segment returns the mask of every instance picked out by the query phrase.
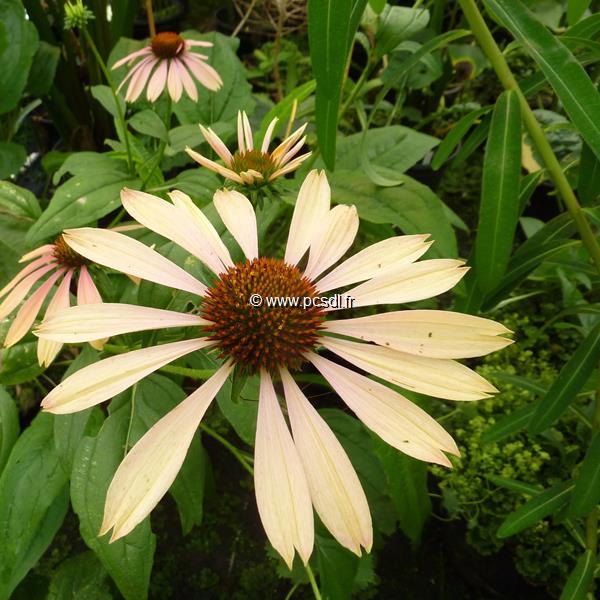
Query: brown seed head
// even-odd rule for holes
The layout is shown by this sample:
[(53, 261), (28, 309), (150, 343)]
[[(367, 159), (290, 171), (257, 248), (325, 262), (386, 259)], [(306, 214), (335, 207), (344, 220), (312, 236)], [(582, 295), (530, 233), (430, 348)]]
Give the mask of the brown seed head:
[(169, 59), (178, 56), (183, 50), (185, 46), (185, 42), (181, 36), (173, 32), (161, 32), (154, 36), (151, 41), (151, 48), (154, 55), (159, 58), (164, 59)]
[(90, 261), (73, 250), (66, 242), (62, 234), (54, 241), (54, 250), (53, 254), (59, 265), (71, 268), (78, 267), (89, 264)]

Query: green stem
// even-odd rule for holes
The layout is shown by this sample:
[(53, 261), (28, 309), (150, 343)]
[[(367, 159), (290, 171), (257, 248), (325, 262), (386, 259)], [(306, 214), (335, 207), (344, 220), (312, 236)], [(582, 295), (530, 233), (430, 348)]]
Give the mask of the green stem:
[(200, 429), (218, 441), (233, 454), (247, 472), (253, 477), (254, 475), (253, 467), (248, 462), (239, 449), (218, 433), (207, 425), (201, 422), (200, 425)]
[(543, 131), (519, 86), (502, 53), (495, 41), (485, 21), (474, 0), (458, 0), (464, 14), (469, 24), (470, 28), (493, 67), (500, 81), (505, 89), (512, 90), (517, 94), (520, 101), (524, 123), (542, 159), (576, 226), (580, 236), (599, 272), (600, 272), (600, 246), (562, 169)]
[[(159, 167), (162, 160), (167, 143), (165, 140), (161, 140), (156, 159), (150, 170), (147, 175), (142, 182), (141, 186), (141, 190), (144, 191), (146, 186), (154, 171), (158, 167)], [(167, 133), (170, 129), (170, 126), (172, 114), (172, 100), (169, 94), (167, 92), (167, 107), (164, 120)]]
[(304, 566), (309, 579), (314, 596), (316, 600), (321, 600), (321, 596), (320, 591), (311, 568), (308, 563)]
[(84, 36), (97, 62), (100, 67), (109, 86), (114, 100), (118, 116), (123, 130), (123, 134), (125, 141), (129, 171), (133, 174), (133, 163), (127, 128), (127, 125), (124, 114), (109, 71), (98, 51), (94, 42), (86, 27), (83, 30)]
[(368, 62), (345, 102), (343, 104), (339, 112), (338, 121), (340, 121), (343, 116), (357, 96), (359, 91), (360, 91), (370, 75), (375, 65), (369, 57), (369, 62)]

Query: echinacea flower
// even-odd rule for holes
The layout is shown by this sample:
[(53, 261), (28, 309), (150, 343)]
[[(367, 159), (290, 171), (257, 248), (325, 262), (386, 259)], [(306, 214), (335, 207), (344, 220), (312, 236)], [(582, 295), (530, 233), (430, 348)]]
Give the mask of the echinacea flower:
[(184, 39), (178, 34), (171, 32), (161, 32), (152, 37), (150, 44), (142, 49), (129, 54), (115, 63), (111, 69), (118, 68), (139, 58), (142, 58), (129, 72), (120, 84), (118, 91), (129, 81), (125, 98), (129, 102), (135, 102), (147, 85), (147, 99), (151, 102), (156, 101), (166, 87), (173, 101), (178, 102), (182, 95), (183, 89), (193, 101), (198, 101), (198, 93), (194, 79), (211, 91), (218, 91), (222, 85), (222, 79), (214, 68), (207, 63), (208, 56), (191, 51), (196, 47), (213, 47), (211, 42)]
[[(512, 343), (501, 335), (509, 331), (500, 324), (484, 318), (435, 310), (407, 310), (339, 320), (326, 319), (335, 309), (250, 305), (250, 296), (312, 298), (343, 287), (359, 306), (413, 302), (435, 296), (452, 288), (467, 272), (461, 261), (440, 259), (417, 261), (430, 247), (426, 234), (391, 237), (366, 248), (332, 269), (353, 243), (359, 225), (355, 206), (339, 205), (330, 210), (330, 190), (324, 172), (311, 171), (301, 187), (290, 226), (284, 259), (259, 256), (256, 215), (249, 200), (237, 191), (216, 191), (213, 205), (246, 258), (237, 264), (202, 211), (181, 191), (170, 193), (171, 203), (141, 191), (123, 190), (122, 204), (134, 219), (189, 251), (215, 273), (216, 280), (204, 283), (140, 242), (115, 232), (89, 228), (69, 230), (65, 235), (72, 248), (95, 262), (177, 289), (198, 294), (199, 314), (120, 304), (72, 307), (47, 319), (38, 331), (45, 339), (75, 342), (151, 329), (190, 327), (190, 339), (139, 349), (105, 359), (73, 374), (50, 392), (42, 402), (43, 409), (56, 413), (72, 413), (105, 401), (171, 361), (200, 350), (213, 352), (223, 362), (213, 376), (146, 432), (121, 463), (109, 487), (100, 535), (112, 530), (112, 541), (125, 535), (147, 516), (171, 486), (206, 410), (234, 367), (261, 379), (255, 445), (254, 474), (258, 511), (270, 542), (290, 567), (296, 550), (306, 564), (314, 546), (313, 508), (338, 542), (358, 555), (372, 546), (372, 526), (368, 504), (358, 478), (341, 444), (294, 380), (294, 373), (307, 361), (313, 364), (361, 421), (390, 445), (413, 457), (451, 467), (446, 453), (459, 454), (453, 438), (425, 411), (391, 388), (318, 354), (324, 348), (366, 372), (404, 388), (447, 399), (465, 401), (482, 399), (497, 391), (489, 382), (454, 359), (484, 355)], [(291, 428), (286, 423), (273, 382), (281, 381)], [(305, 267), (297, 266), (308, 252)]]
[[(102, 303), (102, 299), (90, 275), (87, 266), (90, 262), (67, 246), (62, 235), (52, 244), (44, 245), (24, 255), (19, 262), (31, 261), (0, 291), (0, 298), (6, 297), (0, 304), (0, 320), (11, 314), (27, 296), (34, 286), (47, 275), (48, 276), (21, 306), (8, 331), (4, 343), (4, 347), (11, 347), (22, 339), (31, 328), (45, 300), (58, 282), (58, 286), (44, 313), (47, 318), (70, 305), (70, 285), (75, 273), (79, 272), (77, 287), (77, 301), (78, 305)], [(39, 364), (47, 367), (60, 351), (62, 343), (41, 339), (37, 343), (37, 353)], [(98, 349), (102, 349), (105, 339), (89, 340), (91, 345)]]
[(187, 147), (186, 151), (188, 155), (201, 165), (210, 169), (224, 177), (239, 184), (249, 186), (259, 186), (271, 182), (277, 178), (295, 170), (310, 156), (311, 151), (296, 157), (307, 139), (303, 135), (306, 124), (298, 129), (279, 144), (273, 151), (269, 153), (269, 147), (272, 135), (278, 119), (274, 118), (268, 126), (263, 140), (260, 149), (254, 147), (253, 136), (248, 118), (245, 112), (238, 112), (237, 127), (238, 149), (233, 155), (223, 142), (211, 128), (206, 128), (200, 125), (201, 132), (207, 142), (222, 160), (224, 165), (209, 159)]

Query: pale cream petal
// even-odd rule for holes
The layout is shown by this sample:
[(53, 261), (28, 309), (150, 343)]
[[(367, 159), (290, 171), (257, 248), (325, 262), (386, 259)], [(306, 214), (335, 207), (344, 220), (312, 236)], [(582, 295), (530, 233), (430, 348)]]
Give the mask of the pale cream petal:
[(303, 275), (312, 280), (338, 261), (352, 245), (359, 227), (359, 219), (355, 206), (339, 205), (331, 210), (324, 221), (315, 229), (310, 248), (308, 261)]
[(432, 243), (424, 241), (430, 236), (426, 235), (412, 235), (393, 237), (374, 244), (364, 249), (345, 261), (316, 283), (317, 289), (321, 292), (327, 291), (370, 279), (384, 274), (402, 265), (412, 263), (425, 253)]
[(121, 198), (123, 206), (134, 219), (165, 238), (174, 242), (192, 254), (217, 274), (224, 271), (225, 267), (209, 243), (203, 237), (199, 235), (194, 222), (189, 219), (186, 212), (174, 205), (151, 194), (125, 188), (121, 192)]
[(505, 347), (514, 341), (500, 336), (511, 332), (501, 324), (489, 319), (448, 311), (426, 310), (407, 310), (390, 312), (350, 319), (327, 321), (323, 324), (326, 331), (349, 336), (404, 352), (432, 358), (468, 358), (482, 356)]
[(19, 263), (25, 262), (43, 255), (52, 255), (55, 248), (55, 244), (46, 244), (39, 247), (25, 254), (19, 259)]
[(245, 112), (246, 111), (242, 111), (242, 119), (243, 129), (245, 141), (246, 150), (248, 151), (253, 150), (253, 138), (249, 120)]
[(166, 85), (168, 70), (168, 61), (163, 59), (159, 61), (158, 65), (148, 84), (147, 91), (147, 98), (150, 102), (154, 102), (160, 95), (163, 91)]
[(238, 144), (239, 152), (242, 153), (246, 152), (245, 139), (245, 134), (243, 125), (243, 121), (242, 112), (238, 110), (237, 119), (237, 132)]
[(287, 370), (282, 369), (281, 374), (294, 441), (303, 464), (309, 487), (312, 501), (319, 516), (328, 529), (340, 544), (360, 556), (362, 546), (369, 552), (372, 546), (373, 536), (370, 512), (366, 497), (352, 464), (341, 445), (329, 427), (303, 394)]
[(235, 172), (230, 169), (219, 164), (207, 158), (188, 147), (184, 148), (188, 155), (199, 164), (213, 171), (226, 178), (239, 183), (243, 183), (242, 178)]
[(307, 159), (311, 156), (312, 152), (308, 152), (296, 158), (288, 163), (284, 166), (278, 169), (271, 174), (269, 178), (269, 182), (279, 177), (295, 170)]
[(251, 203), (244, 195), (236, 191), (232, 191), (224, 189), (215, 191), (213, 199), (213, 203), (223, 222), (243, 251), (248, 260), (258, 258), (258, 238), (256, 216)]
[(218, 233), (210, 221), (202, 211), (196, 206), (188, 195), (178, 190), (173, 191), (168, 194), (174, 204), (184, 211), (193, 224), (197, 231), (196, 235), (202, 238), (206, 243), (210, 245), (225, 267), (233, 267), (234, 265), (229, 252)]
[[(77, 288), (77, 305), (93, 304), (102, 304), (102, 299), (99, 292), (90, 275), (86, 265), (81, 265)], [(101, 352), (109, 338), (99, 338), (101, 339), (90, 340), (89, 342), (92, 347)], [(136, 285), (139, 285), (139, 279), (138, 281)]]
[(183, 85), (181, 77), (179, 73), (179, 63), (177, 59), (174, 59), (170, 61), (167, 80), (169, 94), (174, 102), (178, 102), (180, 100), (183, 90)]
[(198, 47), (212, 47), (213, 43), (212, 42), (197, 40), (189, 40), (185, 40), (186, 45), (187, 45), (191, 47), (197, 46)]
[(94, 262), (152, 282), (203, 296), (208, 288), (180, 267), (139, 241), (114, 231), (92, 228), (69, 229), (63, 234), (66, 242), (77, 252)]
[(254, 474), (256, 498), (260, 517), (269, 540), (274, 548), (284, 559), (291, 570), (295, 548), (306, 565), (312, 551), (314, 540), (314, 530), (313, 515), (309, 490), (302, 464), (283, 416), (278, 402), (270, 375), (262, 370), (255, 447)]
[(105, 506), (103, 521), (99, 535), (103, 535), (113, 528), (111, 542), (123, 537), (135, 528), (154, 508), (171, 486), (182, 465), (199, 424), (211, 402), (224, 383), (232, 368), (228, 365), (224, 365), (199, 388), (152, 426), (128, 453), (118, 468), (108, 489)]
[(261, 148), (261, 153), (267, 153), (268, 151), (272, 135), (275, 127), (278, 121), (276, 116), (269, 124), (264, 136)]
[(46, 281), (42, 283), (39, 287), (24, 303), (18, 312), (7, 333), (4, 343), (4, 347), (11, 347), (23, 338), (30, 329), (35, 320), (44, 301), (58, 278), (64, 274), (65, 269), (60, 269), (50, 275)]
[(228, 165), (230, 165), (232, 158), (232, 154), (216, 133), (210, 128), (206, 128), (200, 124), (199, 126), (202, 134), (206, 141), (223, 161)]
[(275, 163), (275, 164), (279, 165), (283, 157), (288, 151), (292, 147), (295, 145), (302, 136), (308, 124), (306, 123), (289, 136), (271, 153), (271, 157)]
[(133, 351), (104, 359), (81, 369), (59, 384), (42, 401), (43, 410), (57, 414), (65, 414), (83, 410), (109, 399), (128, 388), (141, 379), (165, 365), (189, 353), (210, 346), (212, 343), (204, 339), (191, 339)]
[(326, 219), (329, 212), (330, 200), (330, 188), (324, 171), (312, 170), (305, 179), (300, 189), (291, 221), (284, 259), (288, 264), (295, 265), (299, 262), (309, 247), (316, 228)]
[(430, 358), (398, 351), (390, 348), (324, 336), (320, 340), (323, 346), (360, 368), (376, 376), (410, 390), (436, 397), (453, 400), (469, 401), (487, 398), (498, 390), (474, 371), (454, 360)]
[(14, 277), (0, 292), (0, 298), (4, 296), (9, 292), (22, 280), (31, 273), (42, 266), (54, 261), (54, 257), (51, 255), (44, 255), (27, 265), (20, 271)]
[(371, 380), (314, 353), (309, 353), (308, 358), (327, 380), (342, 399), (363, 423), (393, 447), (415, 458), (444, 465), (450, 468), (451, 464), (444, 452), (460, 455), (453, 438), (428, 414), (403, 396), (381, 384)]
[(34, 333), (43, 339), (72, 343), (79, 343), (95, 340), (100, 338), (153, 329), (160, 329), (176, 327), (194, 327), (199, 328), (210, 323), (197, 315), (178, 312), (129, 304), (104, 303), (91, 305), (90, 304), (74, 306), (44, 320)]
[[(44, 318), (46, 319), (70, 306), (70, 286), (73, 274), (73, 269), (70, 269), (65, 275), (52, 299), (48, 305)], [(59, 353), (62, 347), (62, 343), (53, 341), (39, 339), (37, 346), (37, 352), (38, 362), (41, 366), (46, 367), (50, 365)]]
[(405, 303), (431, 298), (445, 292), (454, 287), (467, 272), (469, 267), (463, 267), (463, 261), (448, 259), (431, 259), (407, 265), (374, 278), (348, 291), (344, 295), (354, 299), (354, 307), (382, 304)]
[(304, 136), (282, 156), (279, 162), (279, 166), (283, 166), (287, 164), (300, 150), (304, 145), (306, 140), (306, 136)]
[(19, 282), (6, 297), (0, 305), (0, 319), (3, 319), (13, 311), (27, 295), (35, 283), (50, 271), (56, 269), (56, 265), (52, 263), (42, 267), (31, 273)]

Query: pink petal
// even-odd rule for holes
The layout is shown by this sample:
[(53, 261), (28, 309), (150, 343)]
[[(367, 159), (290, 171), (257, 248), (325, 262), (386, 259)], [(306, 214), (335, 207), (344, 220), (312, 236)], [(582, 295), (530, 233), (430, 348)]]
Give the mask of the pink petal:
[(183, 88), (182, 80), (181, 80), (178, 69), (178, 63), (177, 59), (172, 59), (174, 60), (169, 61), (169, 66), (167, 82), (169, 93), (174, 102), (178, 102), (180, 99), (182, 94)]
[(152, 55), (144, 59), (136, 66), (137, 68), (135, 72), (132, 76), (125, 97), (126, 101), (133, 102), (138, 99), (147, 83), (152, 70), (157, 63), (157, 59)]
[(276, 116), (270, 123), (266, 131), (261, 148), (261, 152), (266, 153), (268, 152), (269, 147), (272, 135), (275, 127), (278, 121)]
[(112, 70), (116, 69), (140, 56), (152, 53), (151, 47), (147, 46), (131, 53), (122, 58), (113, 64), (111, 68)]
[(40, 267), (54, 260), (53, 255), (47, 254), (28, 264), (20, 271), (14, 277), (0, 292), (0, 298), (7, 294), (9, 292), (23, 279), (28, 275)]
[(164, 90), (166, 84), (168, 69), (168, 64), (167, 60), (160, 60), (157, 67), (148, 84), (147, 91), (147, 98), (150, 102), (154, 102)]
[(232, 155), (226, 146), (213, 130), (210, 128), (206, 128), (201, 125), (199, 125), (201, 132), (206, 141), (222, 160), (229, 166), (232, 160)]
[(77, 302), (79, 305), (90, 304), (99, 304), (103, 302), (99, 292), (90, 275), (86, 265), (82, 265), (80, 268), (77, 291)]
[(223, 83), (221, 78), (214, 68), (204, 63), (191, 53), (183, 55), (182, 60), (198, 81), (208, 89), (212, 91), (216, 91), (219, 90)]
[(56, 268), (56, 264), (52, 263), (38, 269), (20, 281), (12, 290), (0, 305), (0, 319), (3, 319), (11, 313), (27, 295), (35, 283), (48, 272)]
[(191, 99), (192, 101), (196, 102), (198, 99), (198, 93), (196, 85), (184, 64), (180, 60), (176, 58), (173, 60), (173, 64), (177, 69), (180, 79), (187, 94)]
[(53, 244), (46, 244), (31, 251), (27, 253), (20, 258), (19, 263), (25, 262), (42, 255), (48, 254), (52, 255), (53, 251), (54, 253), (55, 245)]

